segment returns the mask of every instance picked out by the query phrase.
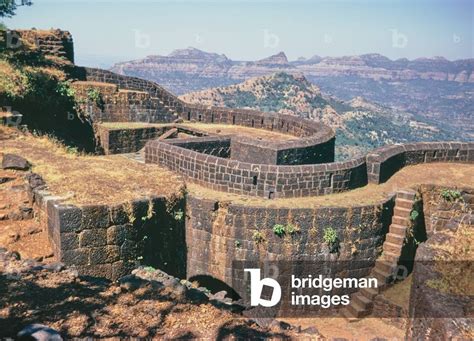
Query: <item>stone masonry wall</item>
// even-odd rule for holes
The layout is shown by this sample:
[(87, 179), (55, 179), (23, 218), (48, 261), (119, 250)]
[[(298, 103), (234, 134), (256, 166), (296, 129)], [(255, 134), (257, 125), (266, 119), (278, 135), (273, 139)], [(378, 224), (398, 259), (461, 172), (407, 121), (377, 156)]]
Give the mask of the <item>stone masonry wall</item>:
[(232, 140), (232, 146), (231, 148), (232, 154), (231, 158), (237, 160), (250, 163), (278, 165), (292, 165), (315, 164), (333, 162), (335, 157), (334, 153), (335, 149), (334, 147), (335, 139), (332, 139), (326, 142), (315, 145), (311, 145), (307, 147), (294, 148), (290, 145), (288, 149), (280, 149), (265, 145), (262, 145), (261, 141), (252, 139), (235, 137)]
[(95, 130), (99, 138), (99, 142), (105, 154), (110, 154), (129, 153), (136, 152), (143, 148), (147, 142), (161, 136), (170, 127), (152, 127), (128, 129), (110, 129), (99, 124), (95, 126)]
[(54, 57), (62, 59), (67, 62), (74, 63), (74, 51), (72, 35), (68, 31), (54, 30), (2, 30), (0, 33), (0, 44), (4, 45), (8, 49), (28, 51), (30, 53), (38, 52), (43, 58), (47, 58)]
[(47, 192), (40, 190), (35, 190), (33, 196), (36, 204), (47, 216), (48, 232), (57, 260), (67, 265), (75, 265), (81, 275), (97, 276), (115, 280), (129, 273), (140, 264), (150, 265), (161, 269), (176, 276), (184, 276), (186, 271), (186, 258), (184, 220), (177, 220), (175, 214), (177, 210), (184, 211), (184, 201), (178, 201), (171, 204), (166, 197), (158, 197), (136, 200), (118, 205), (93, 205), (77, 206), (63, 203), (61, 198), (51, 197)]
[[(266, 153), (276, 150), (277, 154), (274, 164), (307, 164), (329, 162), (334, 161), (334, 132), (327, 125), (303, 119), (296, 116), (262, 112), (255, 110), (211, 107), (185, 103), (155, 83), (133, 77), (123, 76), (104, 70), (88, 68), (77, 68), (75, 77), (92, 82), (110, 83), (116, 85), (121, 91), (125, 89), (136, 93), (138, 91), (145, 93), (150, 97), (150, 104), (144, 98), (133, 105), (141, 109), (133, 111), (140, 114), (131, 114), (126, 99), (117, 107), (107, 107), (106, 114), (96, 115), (101, 121), (139, 121), (156, 123), (161, 122), (170, 122), (179, 117), (183, 119), (207, 123), (221, 123), (238, 125), (276, 131), (296, 136), (298, 139), (283, 141), (269, 141), (247, 138), (246, 140)], [(109, 101), (105, 101), (108, 105)]]
[(215, 156), (221, 158), (229, 158), (231, 154), (231, 137), (227, 136), (215, 136), (209, 137), (200, 137), (185, 139), (166, 140), (166, 143), (172, 145), (177, 146), (203, 154)]
[[(311, 209), (256, 207), (216, 201), (188, 195), (187, 204), (186, 240), (188, 248), (187, 266), (187, 277), (191, 279), (196, 276), (207, 275), (232, 286), (232, 261), (237, 260), (255, 261), (272, 260), (326, 261), (345, 260), (354, 260), (354, 268), (347, 269), (347, 276), (361, 277), (367, 275), (380, 253), (393, 211), (393, 201), (391, 197), (379, 204), (357, 207), (323, 207)], [(330, 227), (336, 230), (340, 241), (340, 254), (330, 254), (323, 240), (324, 229)], [(299, 231), (292, 235), (278, 236), (272, 231), (275, 224), (292, 224)], [(256, 239), (257, 232), (263, 239), (260, 243)]]
[[(167, 108), (164, 108), (159, 99), (151, 97), (149, 93), (144, 91), (119, 89), (117, 85), (104, 83), (81, 81), (74, 81), (71, 86), (75, 89), (75, 96), (82, 101), (81, 108), (91, 116), (94, 122), (167, 122), (171, 120), (172, 116)], [(92, 90), (100, 94), (100, 104), (90, 98), (88, 93)]]
[(440, 162), (451, 162), (474, 163), (474, 142), (422, 142), (418, 143), (413, 143), (385, 146), (374, 150), (367, 155), (368, 175), (369, 182), (377, 184), (387, 181), (392, 175), (405, 166), (423, 163)]
[[(271, 198), (284, 197), (296, 197), (322, 195), (341, 192), (364, 186), (369, 178), (372, 183), (379, 183), (385, 181), (403, 166), (426, 162), (455, 162), (474, 163), (474, 143), (451, 142), (447, 143), (428, 142), (389, 146), (378, 149), (364, 157), (343, 162), (296, 166), (281, 166), (251, 163), (219, 158), (214, 158), (176, 146), (167, 145), (158, 141), (151, 141), (145, 146), (146, 163), (157, 163), (186, 176), (189, 180), (213, 189), (226, 192)], [(263, 153), (260, 162), (267, 161)]]
[(146, 162), (160, 164), (185, 176), (191, 181), (213, 189), (226, 192), (271, 198), (284, 197), (296, 197), (327, 194), (341, 192), (367, 184), (365, 158), (356, 159), (346, 162), (340, 162), (319, 165), (283, 166), (252, 164), (229, 159), (216, 157), (155, 140), (147, 143), (145, 149)]

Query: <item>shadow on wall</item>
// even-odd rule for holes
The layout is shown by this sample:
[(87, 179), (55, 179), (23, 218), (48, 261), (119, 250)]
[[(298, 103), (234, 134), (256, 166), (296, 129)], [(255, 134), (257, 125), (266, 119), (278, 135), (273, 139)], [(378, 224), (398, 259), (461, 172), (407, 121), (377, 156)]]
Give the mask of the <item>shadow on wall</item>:
[(142, 253), (143, 257), (142, 264), (148, 266), (160, 269), (173, 276), (180, 278), (186, 278), (186, 266), (187, 252), (185, 236), (185, 198), (173, 204), (167, 201), (158, 201), (154, 203), (153, 210), (143, 217), (144, 222), (143, 226), (140, 230), (139, 240), (143, 249)]

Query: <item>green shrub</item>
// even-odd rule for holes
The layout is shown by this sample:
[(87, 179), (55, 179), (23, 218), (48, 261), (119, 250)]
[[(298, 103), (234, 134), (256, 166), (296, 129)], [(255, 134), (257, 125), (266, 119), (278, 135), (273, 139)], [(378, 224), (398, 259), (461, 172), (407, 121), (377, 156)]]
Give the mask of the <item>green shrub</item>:
[(461, 193), (460, 191), (447, 189), (443, 189), (441, 192), (441, 197), (445, 200), (449, 202), (452, 202), (457, 200), (461, 198)]
[(101, 94), (97, 89), (89, 88), (87, 91), (87, 97), (89, 100), (90, 101), (94, 103), (102, 110), (104, 110), (105, 104)]
[(275, 224), (273, 228), (273, 232), (279, 237), (280, 237), (284, 236), (285, 232), (285, 226), (281, 224)]
[(419, 216), (419, 212), (415, 209), (413, 209), (410, 213), (410, 219), (411, 221), (415, 221)]
[(332, 253), (336, 253), (339, 249), (339, 239), (337, 233), (337, 232), (334, 228), (330, 227), (324, 229), (323, 239), (325, 243), (329, 246), (331, 254)]

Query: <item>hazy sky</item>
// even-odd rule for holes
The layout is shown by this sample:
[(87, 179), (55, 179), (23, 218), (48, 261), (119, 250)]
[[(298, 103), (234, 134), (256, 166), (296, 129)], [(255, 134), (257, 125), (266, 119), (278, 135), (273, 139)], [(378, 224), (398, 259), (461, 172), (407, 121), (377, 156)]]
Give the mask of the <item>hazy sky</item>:
[(33, 0), (33, 6), (21, 8), (13, 19), (8, 19), (4, 21), (10, 28), (59, 28), (70, 31), (74, 36), (76, 60), (78, 64), (109, 64), (117, 61), (140, 58), (152, 54), (167, 54), (175, 49), (191, 46), (208, 51), (222, 53), (235, 60), (253, 60), (262, 58), (281, 51), (285, 52), (290, 60), (303, 56), (308, 58), (316, 54), (322, 56), (339, 56), (377, 52), (393, 59), (403, 57), (411, 59), (420, 57), (443, 56), (449, 59), (473, 58), (474, 0), (459, 0), (355, 1), (269, 0), (265, 1), (229, 0), (214, 1), (192, 0), (175, 1), (129, 0)]

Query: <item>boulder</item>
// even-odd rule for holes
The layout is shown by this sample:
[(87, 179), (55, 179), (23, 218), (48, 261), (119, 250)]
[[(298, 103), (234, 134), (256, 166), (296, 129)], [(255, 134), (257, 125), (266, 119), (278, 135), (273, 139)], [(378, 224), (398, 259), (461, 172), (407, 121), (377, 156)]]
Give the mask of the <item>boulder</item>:
[(27, 340), (50, 341), (61, 341), (63, 340), (60, 334), (55, 330), (45, 325), (39, 324), (30, 324), (21, 330), (17, 335), (18, 340)]
[(20, 156), (13, 154), (5, 154), (3, 157), (2, 164), (2, 168), (5, 169), (21, 170), (25, 171), (30, 169), (31, 165), (26, 159)]

